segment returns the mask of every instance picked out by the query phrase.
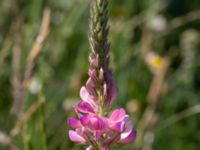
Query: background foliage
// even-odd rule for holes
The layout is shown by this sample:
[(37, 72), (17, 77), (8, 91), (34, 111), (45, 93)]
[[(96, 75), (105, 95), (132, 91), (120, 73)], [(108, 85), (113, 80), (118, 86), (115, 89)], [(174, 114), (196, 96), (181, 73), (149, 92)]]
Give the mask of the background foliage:
[[(110, 57), (111, 55), (111, 65), (119, 90), (118, 98), (115, 103), (115, 107), (125, 107), (131, 116), (136, 128), (138, 132), (138, 137), (142, 136), (142, 138), (132, 144), (119, 146), (115, 149), (121, 148), (129, 150), (129, 149), (158, 150), (198, 150), (200, 146), (200, 109), (199, 105), (200, 89), (200, 13), (200, 0), (176, 0), (110, 0), (110, 20), (111, 32), (109, 38), (112, 43)], [(67, 133), (68, 127), (66, 124), (66, 117), (73, 116), (72, 107), (79, 99), (79, 89), (85, 82), (87, 78), (88, 56), (89, 51), (88, 36), (89, 0), (0, 0), (0, 37), (0, 149), (51, 150), (59, 149), (64, 150), (84, 149), (68, 140)], [(44, 10), (46, 7), (50, 8), (51, 16), (49, 33), (42, 47), (42, 51), (34, 62), (35, 65), (29, 78), (26, 83), (24, 92), (25, 98), (22, 115), (11, 114), (11, 109), (16, 98), (16, 92), (23, 79), (27, 63), (27, 58), (32, 48), (39, 31)], [(166, 59), (170, 63), (156, 103), (152, 103), (148, 95), (154, 78), (157, 78), (157, 73), (163, 67), (162, 64)], [(153, 109), (153, 116), (147, 115), (150, 121), (143, 121), (144, 115), (148, 107)], [(27, 118), (23, 120), (23, 113)], [(20, 82), (17, 87), (16, 81)], [(32, 106), (35, 110), (30, 111)], [(16, 133), (14, 129), (18, 129)]]

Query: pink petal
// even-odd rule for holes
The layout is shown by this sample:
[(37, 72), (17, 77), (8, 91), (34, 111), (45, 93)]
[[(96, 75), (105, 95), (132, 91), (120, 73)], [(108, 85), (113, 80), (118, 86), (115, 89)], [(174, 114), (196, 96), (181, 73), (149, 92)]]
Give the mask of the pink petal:
[[(128, 120), (125, 125), (125, 129), (121, 134), (121, 138), (119, 139), (123, 140), (127, 138), (131, 133), (133, 130), (133, 126), (132, 122)], [(127, 119), (127, 118), (126, 117), (126, 119)]]
[(88, 72), (89, 76), (93, 78), (94, 79), (96, 79), (96, 74), (97, 74), (95, 69), (91, 69), (91, 67)]
[(90, 123), (91, 121), (90, 128), (93, 128), (95, 130), (101, 130), (105, 128), (105, 125), (103, 121), (98, 117), (93, 117), (92, 119), (91, 117)]
[(80, 117), (80, 121), (83, 126), (88, 126), (92, 117), (91, 115), (84, 115)]
[(68, 134), (69, 134), (69, 137), (73, 142), (82, 143), (82, 144), (86, 142), (84, 138), (76, 133), (75, 131), (71, 130), (70, 130)]
[(91, 129), (91, 130), (104, 132), (105, 131), (109, 129), (107, 125), (107, 120), (102, 117), (102, 118), (98, 116), (93, 115), (89, 114), (91, 115), (87, 114), (89, 115), (84, 115), (80, 117), (80, 121), (82, 125)]
[(91, 77), (87, 80), (86, 84), (87, 88), (93, 88), (94, 87), (94, 83), (92, 79), (91, 78)]
[(95, 89), (94, 79), (91, 78), (91, 77), (87, 80), (86, 84), (86, 88), (89, 94), (94, 95), (92, 96), (97, 97), (97, 93)]
[(124, 144), (132, 142), (135, 138), (137, 133), (135, 132), (137, 131), (133, 131), (125, 138), (120, 140), (119, 143), (126, 143)]
[(90, 64), (93, 66), (97, 66), (98, 65), (98, 61), (99, 55), (98, 54), (95, 56), (89, 57)]
[(89, 93), (85, 87), (83, 86), (80, 91), (80, 96), (82, 100), (88, 103), (93, 106), (96, 106), (95, 100), (91, 98), (90, 94)]
[(122, 107), (121, 109), (117, 109), (112, 113), (110, 117), (110, 121), (118, 122), (123, 120), (124, 119), (126, 114), (124, 109)]
[(111, 129), (116, 131), (121, 132), (124, 130), (125, 122), (123, 121), (119, 122), (115, 123), (115, 122), (109, 124), (109, 125)]
[(67, 122), (70, 126), (70, 127), (75, 129), (76, 128), (80, 128), (81, 126), (81, 124), (79, 120), (69, 117), (67, 120)]
[(109, 130), (107, 120), (106, 118), (97, 116), (97, 117), (92, 118), (90, 121), (91, 121), (91, 125), (94, 130), (98, 130), (102, 132), (105, 132)]
[(77, 110), (84, 113), (95, 113), (93, 109), (89, 103), (82, 101), (80, 101), (77, 106)]

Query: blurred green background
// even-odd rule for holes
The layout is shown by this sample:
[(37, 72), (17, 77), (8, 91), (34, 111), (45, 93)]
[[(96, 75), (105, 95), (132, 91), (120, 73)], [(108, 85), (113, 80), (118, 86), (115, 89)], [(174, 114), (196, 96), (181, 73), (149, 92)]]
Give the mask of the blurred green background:
[[(200, 144), (200, 60), (200, 0), (110, 0), (110, 31), (109, 40), (112, 44), (110, 53), (111, 59), (111, 66), (119, 91), (114, 107), (125, 107), (132, 119), (138, 132), (138, 138), (135, 143), (117, 146), (115, 149), (133, 150), (131, 149), (154, 150), (200, 150)], [(86, 148), (71, 142), (67, 135), (68, 126), (65, 119), (69, 116), (74, 116), (72, 109), (73, 105), (79, 100), (79, 89), (87, 80), (88, 57), (89, 51), (88, 37), (89, 9), (89, 0), (0, 0), (0, 36), (0, 149), (5, 150), (9, 149), (30, 150), (80, 150)], [(11, 109), (22, 85), (27, 64), (27, 58), (34, 44), (35, 39), (38, 36), (45, 8), (49, 8), (51, 12), (49, 28), (49, 33), (41, 49), (42, 50), (38, 57), (33, 61), (34, 66), (23, 90), (24, 100), (21, 116), (11, 113)], [(162, 76), (162, 69), (166, 59), (169, 64), (162, 84), (157, 95), (154, 91), (152, 96), (156, 95), (156, 103), (152, 102), (149, 93), (153, 81)], [(149, 107), (153, 114), (144, 119)], [(161, 69), (161, 76), (159, 73)]]

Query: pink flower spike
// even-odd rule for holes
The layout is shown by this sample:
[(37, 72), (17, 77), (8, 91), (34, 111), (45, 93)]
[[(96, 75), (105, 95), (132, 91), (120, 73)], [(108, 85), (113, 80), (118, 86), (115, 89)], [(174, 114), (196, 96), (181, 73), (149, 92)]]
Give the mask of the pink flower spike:
[(67, 122), (70, 126), (72, 128), (77, 129), (75, 128), (80, 128), (81, 126), (81, 124), (79, 120), (69, 117), (67, 120)]
[(86, 142), (84, 138), (76, 133), (75, 131), (71, 130), (69, 130), (69, 134), (68, 132), (70, 139), (74, 142), (75, 142), (83, 144)]
[(94, 2), (91, 6), (91, 14), (89, 40), (91, 50), (89, 56), (89, 64), (88, 73), (89, 77), (85, 85), (81, 87), (80, 92), (80, 101), (73, 107), (76, 114), (78, 118), (68, 118), (67, 122), (72, 128), (68, 133), (71, 140), (79, 144), (84, 144), (86, 149), (87, 150), (111, 150), (113, 146), (119, 143), (128, 143), (134, 140), (137, 132), (133, 130), (133, 125), (128, 116), (123, 108), (116, 109), (111, 112), (113, 103), (117, 95), (118, 89), (115, 83), (113, 78), (112, 71), (109, 66), (110, 58), (109, 54), (110, 44), (108, 41), (109, 26), (107, 25), (108, 17), (108, 8), (109, 0), (93, 0)]
[(110, 118), (110, 121), (117, 122), (124, 120), (126, 114), (124, 109), (122, 108), (118, 109), (117, 109), (111, 114)]
[(126, 144), (132, 142), (135, 138), (137, 134), (137, 132), (136, 131), (132, 131), (126, 138), (120, 140), (119, 143), (123, 143)]

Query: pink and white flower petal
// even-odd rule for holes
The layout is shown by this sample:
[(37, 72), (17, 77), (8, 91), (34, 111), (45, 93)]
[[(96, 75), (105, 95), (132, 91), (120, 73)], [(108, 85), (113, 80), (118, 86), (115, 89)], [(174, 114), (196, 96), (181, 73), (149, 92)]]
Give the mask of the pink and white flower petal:
[(125, 125), (125, 129), (124, 130), (121, 134), (120, 140), (124, 140), (125, 139), (131, 134), (133, 130), (133, 126), (131, 121), (127, 121)]
[(110, 121), (117, 122), (124, 120), (124, 119), (126, 115), (126, 113), (124, 109), (122, 108), (118, 109), (116, 109), (111, 115), (109, 119)]
[(86, 85), (87, 89), (93, 89), (95, 86), (94, 82), (91, 77), (87, 80)]
[(69, 136), (69, 138), (74, 142), (76, 142), (82, 144), (86, 143), (86, 140), (81, 136), (74, 131), (73, 130), (69, 130), (69, 134), (68, 132)]
[(90, 95), (86, 88), (83, 86), (80, 91), (80, 96), (82, 100), (88, 103), (92, 106), (95, 107), (96, 106), (96, 102), (95, 101)]
[(76, 109), (81, 112), (84, 113), (95, 113), (94, 109), (92, 107), (89, 103), (82, 101), (81, 101), (77, 104), (76, 108), (77, 107)]
[(128, 136), (125, 136), (126, 138), (121, 137), (121, 140), (120, 138), (119, 143), (125, 143), (126, 144), (131, 142), (135, 139), (137, 132), (133, 130)]
[(94, 79), (96, 79), (97, 75), (97, 71), (95, 69), (89, 68), (88, 72), (89, 76), (93, 78)]

